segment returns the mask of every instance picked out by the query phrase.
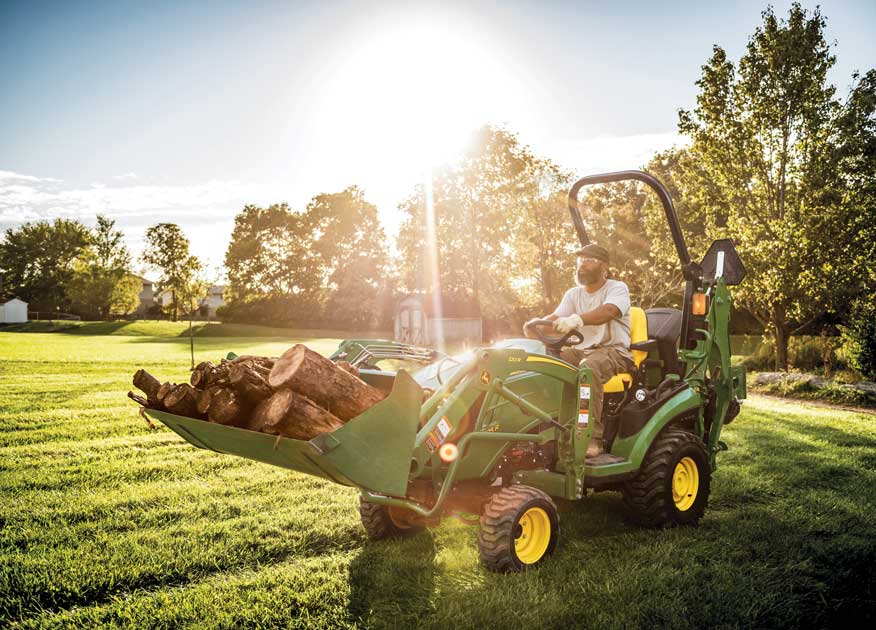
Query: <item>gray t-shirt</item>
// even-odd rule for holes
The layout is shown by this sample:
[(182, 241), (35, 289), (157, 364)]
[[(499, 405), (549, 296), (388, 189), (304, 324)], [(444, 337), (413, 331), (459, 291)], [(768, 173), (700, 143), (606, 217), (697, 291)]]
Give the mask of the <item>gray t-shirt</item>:
[(565, 317), (575, 314), (581, 314), (595, 309), (605, 304), (614, 304), (620, 311), (622, 316), (601, 325), (585, 325), (580, 331), (583, 337), (583, 342), (575, 347), (580, 350), (584, 350), (597, 347), (618, 346), (629, 348), (630, 342), (630, 299), (628, 287), (624, 282), (607, 279), (605, 285), (595, 292), (589, 293), (585, 286), (577, 286), (568, 290), (553, 314), (559, 317)]

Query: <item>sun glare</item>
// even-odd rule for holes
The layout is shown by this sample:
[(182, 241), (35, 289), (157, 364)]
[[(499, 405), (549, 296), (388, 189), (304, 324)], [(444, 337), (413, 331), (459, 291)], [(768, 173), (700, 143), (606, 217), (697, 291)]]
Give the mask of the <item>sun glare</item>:
[(348, 148), (354, 143), (367, 147), (371, 159), (388, 165), (403, 160), (407, 165), (425, 169), (448, 160), (460, 150), (473, 129), (487, 122), (496, 122), (504, 98), (517, 91), (517, 81), (496, 50), (486, 41), (436, 23), (419, 23), (387, 25), (384, 30), (355, 38), (340, 57), (341, 61), (322, 86), (319, 113), (319, 121), (331, 121), (319, 125), (323, 142), (337, 142)]

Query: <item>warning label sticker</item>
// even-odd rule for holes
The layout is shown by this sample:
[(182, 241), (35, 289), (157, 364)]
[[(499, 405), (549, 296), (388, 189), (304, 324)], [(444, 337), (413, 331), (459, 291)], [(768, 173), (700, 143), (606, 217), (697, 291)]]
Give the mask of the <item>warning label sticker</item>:
[(590, 395), (590, 385), (581, 385), (580, 388), (580, 398), (583, 400), (589, 400), (591, 396)]
[(442, 419), (438, 423), (436, 428), (442, 438), (446, 438), (446, 437), (450, 432), (452, 428), (446, 417), (442, 417)]
[(589, 413), (584, 411), (580, 411), (578, 415), (578, 427), (587, 427), (589, 420)]
[(440, 444), (440, 443), (433, 433), (429, 433), (425, 441), (426, 446), (430, 453), (434, 453)]

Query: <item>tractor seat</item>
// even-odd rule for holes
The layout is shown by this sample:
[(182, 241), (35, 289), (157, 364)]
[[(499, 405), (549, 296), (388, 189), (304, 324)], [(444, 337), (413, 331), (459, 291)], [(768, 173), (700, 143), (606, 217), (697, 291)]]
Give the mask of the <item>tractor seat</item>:
[[(646, 312), (638, 307), (630, 307), (630, 327), (631, 345), (640, 344), (640, 347), (645, 346), (644, 342), (651, 340), (650, 349), (658, 352), (662, 362), (664, 375), (672, 373), (682, 376), (683, 365), (678, 360), (676, 347), (680, 334), (682, 314), (677, 308), (652, 308)], [(614, 375), (604, 386), (604, 393), (623, 393), (625, 382), (632, 386), (633, 376), (627, 372)], [(637, 371), (648, 355), (648, 349), (632, 349), (633, 358)]]
[[(647, 318), (644, 310), (638, 307), (630, 307), (630, 333), (631, 345), (648, 340), (648, 333)], [(627, 372), (615, 374), (604, 386), (604, 393), (622, 393), (624, 390), (624, 382), (628, 383), (628, 388), (632, 384), (633, 378), (631, 374)], [(648, 355), (647, 351), (639, 350), (632, 350), (634, 363), (637, 369)]]

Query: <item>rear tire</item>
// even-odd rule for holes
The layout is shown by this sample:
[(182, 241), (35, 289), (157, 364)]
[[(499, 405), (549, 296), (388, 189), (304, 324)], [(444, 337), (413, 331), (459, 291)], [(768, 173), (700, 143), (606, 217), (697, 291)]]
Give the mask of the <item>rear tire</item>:
[(637, 477), (624, 485), (622, 492), (625, 504), (633, 521), (647, 527), (668, 527), (696, 523), (703, 515), (707, 506), (710, 491), (711, 469), (706, 449), (702, 441), (696, 436), (688, 432), (676, 429), (670, 429), (661, 434), (655, 441), (645, 457)]
[(389, 507), (369, 502), (360, 496), (360, 503), (359, 510), (362, 523), (368, 535), (371, 540), (380, 540), (390, 538), (396, 538), (413, 535), (423, 530), (423, 526), (405, 524), (400, 518), (394, 516), (396, 511)]
[(524, 570), (539, 563), (554, 551), (559, 537), (559, 517), (556, 506), (547, 494), (535, 488), (520, 485), (503, 488), (493, 495), (486, 505), (480, 519), (480, 530), (478, 536), (478, 546), (482, 561), (488, 569), (498, 572), (516, 572)]

